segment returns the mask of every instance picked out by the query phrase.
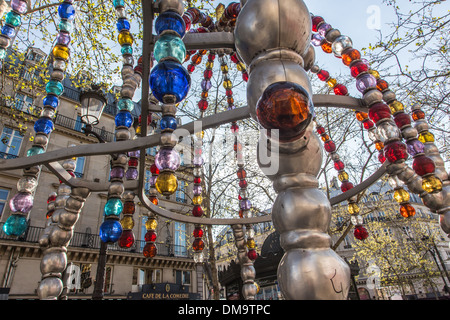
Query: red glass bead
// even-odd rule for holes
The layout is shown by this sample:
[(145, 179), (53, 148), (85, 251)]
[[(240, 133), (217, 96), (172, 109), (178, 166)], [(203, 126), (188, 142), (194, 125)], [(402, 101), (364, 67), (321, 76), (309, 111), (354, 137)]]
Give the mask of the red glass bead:
[(325, 133), (325, 128), (321, 126), (316, 128), (316, 132), (320, 135), (321, 135)]
[(422, 119), (426, 118), (425, 117), (425, 113), (421, 110), (415, 110), (414, 112), (413, 110), (412, 117), (414, 121), (416, 121)]
[(324, 146), (325, 150), (329, 153), (334, 152), (336, 149), (335, 143), (333, 141), (329, 140), (330, 141), (325, 142)]
[(202, 251), (204, 248), (204, 243), (202, 239), (195, 239), (192, 246), (195, 251)]
[(129, 248), (134, 244), (135, 240), (134, 234), (133, 234), (132, 230), (124, 230), (123, 229), (122, 234), (119, 239), (118, 242), (119, 247), (124, 248)]
[(53, 194), (49, 196), (47, 200), (47, 204), (48, 203), (55, 201), (57, 196), (56, 194)]
[(385, 158), (384, 153), (382, 149), (381, 152), (379, 152), (378, 158), (379, 162), (383, 164), (386, 160), (386, 156)]
[(390, 118), (391, 116), (391, 111), (388, 105), (387, 105), (383, 103), (376, 103), (370, 107), (369, 114), (370, 119), (375, 123), (383, 119)]
[(354, 187), (352, 183), (348, 181), (344, 181), (341, 185), (341, 191), (344, 192), (345, 192), (353, 188)]
[(128, 162), (128, 166), (135, 167), (139, 166), (138, 165), (138, 159), (133, 157), (131, 158), (130, 158)]
[(249, 77), (248, 78), (248, 73), (247, 72), (243, 72), (242, 75), (242, 77), (245, 82), (247, 82)]
[(193, 232), (193, 236), (196, 238), (201, 238), (203, 237), (203, 233), (204, 233), (202, 229), (200, 228), (195, 228)]
[(350, 67), (351, 73), (351, 75), (356, 78), (358, 75), (364, 72), (367, 72), (369, 68), (368, 65), (361, 61), (355, 63)]
[(322, 70), (317, 73), (318, 78), (322, 81), (326, 81), (330, 76), (328, 71), (324, 70)]
[(344, 169), (345, 168), (345, 164), (340, 160), (334, 162), (334, 166), (335, 170), (339, 171)]
[(405, 127), (403, 126), (410, 125), (411, 123), (411, 117), (407, 114), (403, 112), (399, 113), (398, 113), (394, 116), (394, 120), (395, 122), (397, 127), (400, 128)]
[(378, 79), (377, 82), (377, 89), (382, 92), (383, 91), (389, 88), (389, 87), (388, 83), (384, 80), (382, 79)]
[(199, 110), (204, 111), (208, 108), (208, 101), (203, 99), (198, 102), (198, 106)]
[(313, 111), (313, 107), (309, 95), (305, 89), (296, 83), (286, 82), (278, 82), (269, 86), (264, 92), (258, 102), (256, 108), (256, 114), (259, 122), (265, 129), (278, 129), (280, 141), (284, 141), (298, 137), (309, 123), (306, 119), (310, 118)]
[(245, 189), (243, 188), (247, 188), (247, 184), (248, 185), (246, 180), (244, 179), (243, 179), (239, 181), (239, 184), (240, 188)]
[(194, 180), (195, 185), (196, 184), (200, 184), (201, 182), (201, 178), (199, 177), (195, 177)]
[(155, 257), (157, 253), (157, 249), (155, 244), (153, 243), (147, 243), (144, 247), (143, 251), (143, 255), (148, 258)]
[(201, 206), (199, 205), (195, 205), (193, 208), (192, 212), (193, 216), (197, 217), (201, 217), (203, 214), (203, 210)]
[(206, 69), (204, 72), (204, 77), (206, 80), (210, 80), (212, 76), (213, 73), (212, 70), (210, 70)]
[(236, 53), (232, 53), (234, 54), (230, 56), (232, 57), (230, 57), (231, 59), (234, 63), (238, 63), (239, 61), (239, 60)]
[(47, 212), (46, 217), (47, 219), (51, 218), (51, 217), (53, 214), (55, 210), (51, 210)]
[(255, 251), (257, 250), (251, 249), (248, 252), (248, 258), (251, 260), (256, 260), (258, 256), (257, 252)]
[(150, 168), (150, 173), (151, 171), (152, 175), (158, 175), (160, 171), (159, 171), (158, 167), (154, 164), (152, 164)]
[(368, 130), (374, 126), (374, 124), (371, 120), (367, 119), (363, 122), (364, 129), (365, 128), (367, 130)]
[(230, 128), (231, 132), (233, 133), (237, 133), (239, 131), (239, 127), (235, 122)]
[(246, 173), (245, 169), (241, 168), (237, 171), (237, 177), (240, 179), (245, 179), (246, 177)]
[(135, 213), (135, 202), (133, 201), (125, 201), (124, 204), (123, 210), (123, 214), (127, 214), (130, 215)]
[(194, 72), (195, 68), (195, 65), (191, 64), (190, 63), (187, 67), (188, 72), (190, 73)]
[(150, 230), (146, 232), (144, 239), (147, 242), (155, 242), (157, 237), (157, 235), (155, 231), (151, 230)]
[(357, 225), (356, 227), (355, 225), (354, 234), (355, 238), (359, 240), (364, 240), (368, 237), (368, 233), (366, 229), (366, 228), (361, 225)]
[(348, 90), (346, 86), (341, 84), (337, 84), (333, 89), (335, 94), (337, 95), (341, 95), (344, 96), (348, 94)]
[(318, 16), (314, 16), (313, 18), (312, 16), (312, 30), (313, 32), (317, 32), (318, 30), (318, 26), (325, 21), (324, 20), (322, 17)]
[(211, 53), (208, 55), (208, 60), (210, 61), (214, 61), (216, 57), (216, 55)]
[(346, 50), (342, 53), (342, 60), (344, 64), (344, 65), (349, 66), (352, 62), (360, 59), (361, 57), (361, 55), (359, 51), (355, 49), (351, 48)]
[(407, 149), (406, 145), (403, 143), (398, 141), (394, 141), (385, 146), (384, 150), (384, 154), (386, 158), (389, 162), (394, 163), (398, 161), (399, 160), (407, 159), (408, 156)]
[(433, 160), (428, 157), (424, 155), (416, 157), (415, 157), (413, 161), (413, 168), (414, 172), (420, 176), (425, 176), (423, 175), (434, 173), (435, 169), (435, 164)]

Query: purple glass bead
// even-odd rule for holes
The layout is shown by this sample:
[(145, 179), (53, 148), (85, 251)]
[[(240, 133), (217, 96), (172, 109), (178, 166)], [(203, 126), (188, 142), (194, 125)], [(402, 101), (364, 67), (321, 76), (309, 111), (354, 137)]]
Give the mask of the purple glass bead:
[(61, 44), (67, 46), (69, 45), (71, 39), (69, 33), (64, 32), (60, 32), (57, 37), (57, 44)]
[(168, 148), (164, 148), (159, 150), (159, 151), (155, 157), (155, 164), (158, 168), (160, 170), (168, 169), (176, 171), (180, 165), (181, 161), (180, 157), (177, 151), (173, 149)]
[(330, 24), (324, 23), (320, 25), (318, 29), (318, 33), (324, 37), (325, 37), (326, 33), (331, 29), (332, 29), (332, 26)]
[(364, 73), (364, 74), (359, 75), (356, 80), (356, 86), (359, 92), (364, 93), (367, 89), (372, 88), (376, 88), (377, 84), (377, 82), (376, 78), (372, 75), (368, 73)]
[(202, 186), (200, 185), (194, 185), (193, 187), (193, 191), (194, 195), (201, 195), (202, 193)]
[(194, 156), (193, 161), (194, 166), (202, 166), (204, 162), (204, 161), (203, 157), (199, 156)]
[(409, 141), (407, 143), (407, 150), (410, 155), (414, 157), (416, 155), (420, 153), (424, 153), (424, 144), (420, 141), (416, 139), (415, 140)]
[(113, 179), (122, 179), (124, 176), (124, 168), (122, 167), (116, 166), (118, 167), (113, 167), (110, 172), (110, 178)]
[(313, 34), (311, 39), (311, 43), (315, 46), (320, 46), (322, 42), (324, 39), (325, 38), (321, 35), (317, 33), (318, 34)]
[(151, 176), (148, 181), (151, 186), (155, 186), (156, 181), (157, 177), (157, 175), (153, 175), (155, 176)]
[(244, 199), (240, 201), (240, 209), (245, 210), (250, 210), (252, 206), (252, 205), (249, 199)]
[(21, 14), (24, 14), (27, 10), (27, 5), (26, 1), (18, 0), (12, 0), (10, 4), (12, 9), (15, 11), (16, 11)]
[(29, 193), (22, 193), (18, 192), (13, 198), (11, 198), (9, 203), (11, 211), (16, 212), (27, 213), (32, 209), (33, 205), (33, 196)]
[(137, 168), (128, 168), (126, 172), (126, 179), (129, 180), (136, 180), (138, 177), (138, 172)]
[(134, 151), (128, 152), (128, 156), (131, 157), (139, 158), (140, 154), (140, 150), (138, 150)]
[(203, 91), (209, 91), (212, 86), (212, 84), (210, 80), (203, 79), (201, 83), (201, 87)]

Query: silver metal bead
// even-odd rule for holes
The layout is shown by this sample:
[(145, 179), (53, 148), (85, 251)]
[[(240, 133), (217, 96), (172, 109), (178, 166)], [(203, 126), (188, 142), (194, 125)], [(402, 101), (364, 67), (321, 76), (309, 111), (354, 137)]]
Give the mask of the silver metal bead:
[(440, 217), (439, 217), (441, 229), (447, 234), (450, 234), (450, 210), (449, 210), (445, 213), (440, 215)]
[(252, 265), (245, 265), (241, 267), (241, 278), (244, 282), (249, 279), (255, 279), (256, 272), (254, 266)]
[(341, 34), (340, 30), (336, 29), (331, 29), (326, 33), (325, 37), (328, 42), (332, 43), (338, 39), (341, 35)]
[(67, 159), (69, 160), (65, 160), (62, 165), (63, 168), (68, 171), (74, 171), (76, 168), (76, 161), (72, 159)]
[(56, 277), (49, 277), (42, 279), (38, 287), (37, 292), (40, 300), (56, 300), (59, 296), (61, 293), (63, 289), (63, 284), (61, 279)]
[(8, 38), (2, 35), (0, 35), (0, 47), (6, 48), (9, 47), (10, 43), (11, 40)]
[(366, 105), (369, 106), (370, 106), (376, 103), (382, 102), (383, 98), (383, 94), (378, 90), (374, 89), (376, 90), (370, 90), (366, 92), (363, 96), (363, 99)]
[(124, 186), (122, 182), (117, 182), (117, 181), (115, 182), (111, 182), (108, 189), (108, 196), (115, 197), (121, 197), (123, 193), (125, 190)]
[(155, 7), (159, 9), (157, 10), (161, 13), (168, 11), (168, 10), (177, 12), (179, 15), (183, 15), (184, 11), (184, 1), (180, 0), (157, 0), (155, 3)]
[[(69, 230), (64, 230), (58, 227), (53, 229), (52, 229), (50, 233), (49, 234), (49, 240), (51, 245), (53, 246), (57, 246), (66, 247), (71, 239), (73, 235), (73, 229)], [(56, 211), (55, 212), (52, 216), (55, 215)]]
[(315, 62), (316, 58), (315, 49), (313, 46), (310, 46), (305, 56), (303, 56), (304, 60), (304, 67), (305, 71), (306, 71), (310, 70), (313, 66)]
[(253, 281), (252, 283), (247, 283), (243, 285), (242, 292), (244, 299), (249, 300), (254, 300), (257, 293), (257, 288)]
[(48, 142), (48, 136), (44, 134), (36, 134), (33, 141), (33, 144), (42, 146), (46, 146)]
[(415, 128), (411, 126), (408, 126), (401, 129), (401, 131), (402, 135), (405, 140), (410, 140), (408, 139), (416, 138), (418, 134), (418, 132)]
[(53, 79), (58, 81), (62, 81), (65, 77), (65, 75), (63, 71), (61, 70), (56, 69), (54, 70), (53, 70), (50, 76), (52, 80)]
[(135, 87), (134, 89), (132, 86), (124, 84), (121, 89), (121, 96), (125, 98), (129, 98), (132, 99), (134, 95), (135, 91)]
[(392, 91), (388, 89), (389, 90), (383, 91), (383, 100), (388, 104), (396, 100), (396, 94)]
[(125, 154), (118, 154), (116, 157), (111, 159), (112, 166), (123, 166), (123, 167), (127, 165), (128, 161), (128, 156)]
[(351, 38), (345, 35), (342, 35), (338, 37), (332, 42), (332, 50), (333, 52), (336, 57), (341, 57), (343, 51), (354, 46), (353, 45)]
[(133, 201), (135, 197), (135, 193), (132, 191), (128, 190), (124, 192), (122, 198), (123, 201)]
[(115, 136), (117, 141), (129, 140), (131, 138), (131, 134), (127, 127), (120, 127), (118, 128), (116, 128)]
[(70, 195), (71, 191), (72, 188), (69, 186), (63, 183), (59, 185), (57, 190), (57, 194), (60, 195)]
[(54, 251), (46, 252), (44, 255), (41, 261), (40, 265), (40, 269), (42, 274), (51, 273), (62, 273), (65, 269), (67, 265), (67, 256), (65, 252), (60, 250), (52, 250)]
[(71, 196), (66, 201), (65, 209), (69, 210), (72, 212), (74, 212), (79, 211), (83, 206), (84, 205), (84, 201), (81, 201)]
[(58, 208), (64, 208), (66, 204), (67, 199), (71, 196), (68, 195), (58, 195), (55, 200), (55, 207)]
[(59, 227), (65, 230), (69, 230), (70, 228), (74, 226), (77, 221), (79, 217), (80, 216), (76, 213), (73, 213), (66, 210), (64, 210), (59, 214), (59, 218), (58, 225)]
[(71, 191), (71, 197), (84, 201), (89, 196), (91, 192), (88, 188), (84, 187), (73, 187)]
[(414, 128), (420, 133), (429, 129), (429, 126), (426, 120), (424, 119), (419, 119), (421, 120), (417, 120), (414, 125)]
[(126, 80), (129, 76), (130, 77), (134, 76), (134, 70), (133, 66), (128, 65), (124, 65), (122, 68), (121, 74), (122, 76), (122, 80)]

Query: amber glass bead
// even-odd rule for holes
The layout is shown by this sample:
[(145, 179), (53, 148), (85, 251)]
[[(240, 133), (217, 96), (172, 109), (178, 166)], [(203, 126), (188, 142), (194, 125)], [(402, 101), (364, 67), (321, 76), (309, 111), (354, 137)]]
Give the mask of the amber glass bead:
[(363, 121), (368, 118), (368, 114), (363, 112), (356, 112), (356, 116), (357, 120), (362, 122)]
[(376, 78), (377, 79), (381, 78), (380, 77), (380, 75), (378, 71), (370, 69), (368, 72), (370, 74)]
[(170, 195), (174, 193), (177, 190), (178, 186), (178, 182), (176, 177), (173, 173), (167, 172), (163, 172), (158, 175), (158, 176), (156, 180), (155, 186), (157, 190), (160, 194), (166, 195)]
[(360, 210), (359, 206), (355, 203), (349, 203), (347, 208), (349, 213), (349, 214), (354, 215), (359, 213), (360, 211)]
[(150, 258), (155, 257), (157, 253), (157, 249), (155, 244), (153, 243), (147, 243), (144, 247), (143, 251), (143, 255), (148, 258)]
[(321, 135), (321, 138), (323, 142), (325, 142), (329, 140), (330, 140), (330, 139), (329, 135), (325, 134)]
[(416, 212), (414, 208), (414, 207), (409, 204), (404, 204), (400, 206), (400, 214), (404, 217), (406, 218), (414, 216)]
[(329, 78), (327, 81), (327, 85), (331, 88), (332, 88), (337, 84), (337, 80), (333, 78)]
[(68, 59), (70, 55), (69, 48), (65, 46), (61, 45), (57, 45), (53, 48), (52, 52), (54, 57), (57, 58), (61, 59), (66, 60)]
[(134, 218), (133, 220), (132, 216), (126, 215), (128, 216), (124, 216), (120, 221), (121, 224), (123, 229), (132, 229), (134, 226)]
[(416, 121), (422, 119), (426, 118), (425, 117), (425, 113), (421, 110), (415, 110), (414, 112), (413, 110), (412, 117), (414, 121)]
[(213, 69), (214, 65), (215, 64), (211, 61), (207, 61), (205, 65), (206, 70), (207, 69), (211, 69), (209, 70)]
[(200, 64), (202, 60), (202, 56), (198, 54), (196, 54), (192, 56), (191, 61), (192, 64), (196, 65)]
[(133, 38), (130, 32), (126, 30), (122, 30), (119, 34), (118, 37), (118, 41), (121, 46), (126, 45), (124, 44), (132, 45), (133, 43)]
[(361, 58), (361, 55), (359, 51), (355, 49), (348, 49), (344, 51), (342, 55), (342, 59), (343, 63), (347, 66), (349, 66), (353, 61), (358, 60)]
[(384, 149), (384, 143), (380, 141), (378, 142), (377, 143), (376, 141), (375, 146), (378, 151), (380, 151)]
[(194, 205), (201, 205), (203, 200), (202, 196), (201, 195), (198, 195), (194, 196), (192, 201)]
[(325, 40), (321, 46), (322, 50), (326, 53), (332, 53), (332, 44), (330, 42), (326, 41)]
[(196, 251), (202, 251), (204, 248), (204, 243), (202, 239), (195, 239), (193, 243), (193, 249)]
[(131, 215), (135, 213), (135, 205), (134, 201), (126, 201), (125, 200), (123, 209), (122, 213), (124, 214), (128, 214)]
[(245, 169), (241, 168), (237, 171), (237, 177), (240, 179), (245, 179), (246, 177), (246, 173)]
[(434, 135), (428, 131), (424, 131), (419, 134), (418, 139), (420, 141), (423, 143), (430, 142), (435, 142)]
[(222, 65), (221, 66), (221, 70), (223, 73), (227, 73), (229, 70), (228, 65), (224, 64)]
[(382, 79), (378, 79), (377, 82), (377, 89), (382, 92), (383, 91), (389, 88), (389, 87), (388, 83), (384, 80)]
[(410, 199), (410, 195), (407, 191), (402, 188), (398, 189), (396, 189), (393, 196), (395, 200), (399, 203), (408, 202)]
[(208, 91), (202, 91), (201, 95), (201, 99), (206, 100), (208, 97)]
[(250, 249), (254, 249), (256, 246), (256, 244), (254, 240), (252, 239), (248, 240), (247, 241), (247, 247)]
[(238, 71), (242, 71), (241, 72), (246, 70), (246, 66), (241, 62), (239, 62), (236, 66)]
[(146, 230), (156, 230), (158, 224), (156, 219), (148, 219), (145, 224)]
[(279, 139), (285, 141), (299, 136), (309, 122), (306, 121), (313, 111), (311, 100), (306, 90), (298, 84), (289, 82), (279, 82), (271, 85), (265, 90), (257, 104), (256, 109), (256, 114), (259, 122), (265, 129), (279, 129)]
[(349, 179), (349, 176), (347, 172), (343, 171), (339, 173), (338, 177), (341, 182), (346, 181)]
[(392, 114), (396, 114), (396, 113), (404, 111), (404, 106), (401, 102), (397, 101), (395, 101), (391, 103), (390, 102), (389, 106), (391, 110)]
[(429, 193), (436, 193), (441, 191), (442, 189), (442, 184), (441, 180), (436, 177), (434, 175), (430, 175), (432, 176), (423, 177), (422, 182), (422, 189)]
[(159, 202), (157, 197), (150, 197), (150, 201), (155, 205), (158, 205)]
[(224, 81), (223, 82), (223, 87), (226, 89), (232, 89), (232, 82), (230, 80), (226, 80)]

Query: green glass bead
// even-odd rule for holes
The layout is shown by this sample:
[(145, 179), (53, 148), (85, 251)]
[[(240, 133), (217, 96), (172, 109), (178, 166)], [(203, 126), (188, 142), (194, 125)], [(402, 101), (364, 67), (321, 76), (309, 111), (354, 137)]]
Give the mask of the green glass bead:
[(116, 198), (110, 198), (105, 205), (104, 210), (105, 217), (106, 216), (111, 216), (111, 215), (115, 216), (119, 216), (121, 213), (123, 209), (123, 204), (121, 200), (122, 199)]
[(121, 51), (122, 55), (129, 54), (133, 54), (133, 50), (131, 45), (126, 44), (121, 47)]
[(156, 41), (154, 49), (154, 57), (158, 62), (162, 59), (168, 57), (172, 57), (176, 59), (181, 63), (184, 62), (186, 55), (186, 49), (184, 44), (180, 37), (172, 34), (164, 34)]
[(131, 112), (134, 108), (134, 104), (132, 100), (127, 98), (123, 98), (118, 101), (118, 105), (117, 106), (119, 110), (127, 110)]
[(49, 93), (59, 96), (63, 93), (64, 89), (64, 87), (59, 81), (51, 80), (47, 83), (46, 88), (46, 92)]
[(119, 7), (123, 7), (124, 5), (124, 0), (113, 0), (113, 4), (115, 8)]
[(59, 24), (59, 29), (60, 31), (64, 31), (70, 33), (72, 32), (73, 26), (72, 22), (65, 19), (61, 19), (60, 23)]
[(11, 11), (6, 14), (5, 23), (13, 26), (16, 27), (20, 26), (21, 22), (21, 15), (13, 11)]
[(7, 235), (12, 236), (19, 236), (23, 234), (26, 230), (28, 225), (26, 216), (17, 214), (12, 214), (7, 220), (3, 226), (3, 230)]
[(31, 147), (27, 152), (27, 157), (28, 157), (44, 153), (46, 151), (43, 148), (39, 147)]

